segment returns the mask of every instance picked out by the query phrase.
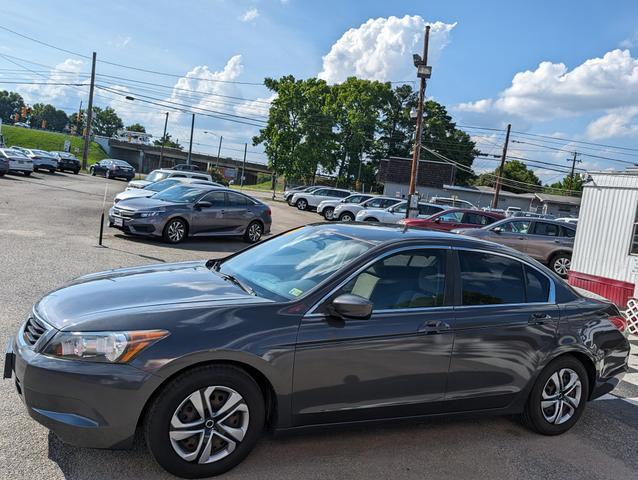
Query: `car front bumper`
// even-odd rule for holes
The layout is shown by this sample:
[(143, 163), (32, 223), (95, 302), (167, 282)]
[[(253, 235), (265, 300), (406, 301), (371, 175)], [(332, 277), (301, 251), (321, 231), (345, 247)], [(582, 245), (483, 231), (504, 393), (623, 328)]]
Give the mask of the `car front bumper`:
[(48, 170), (57, 170), (58, 166), (57, 162), (39, 161), (34, 161), (33, 163), (33, 167), (36, 168)]
[(123, 231), (137, 235), (158, 236), (162, 235), (166, 220), (161, 216), (141, 218), (129, 217), (123, 217), (115, 215), (110, 211), (108, 216), (109, 220), (109, 227), (116, 228)]
[[(161, 382), (161, 378), (126, 364), (109, 364), (57, 359), (37, 353), (15, 337), (8, 348), (6, 359), (12, 358), (10, 373), (14, 380), (17, 393), (25, 404), (30, 416), (53, 432), (64, 442), (75, 446), (95, 448), (126, 448), (131, 447), (139, 419), (145, 404), (152, 392)], [(5, 366), (5, 378), (8, 372)]]

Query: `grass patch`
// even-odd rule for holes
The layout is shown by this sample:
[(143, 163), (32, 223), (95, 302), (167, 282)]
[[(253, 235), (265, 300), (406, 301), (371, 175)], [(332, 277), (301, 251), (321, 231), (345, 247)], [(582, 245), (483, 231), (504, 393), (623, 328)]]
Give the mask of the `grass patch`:
[[(55, 132), (51, 132), (3, 125), (2, 129), (5, 145), (10, 146), (20, 146), (26, 148), (31, 148), (40, 149), (48, 151), (64, 151), (64, 140), (71, 140), (71, 152), (80, 158), (83, 147), (83, 138)], [(89, 165), (107, 157), (106, 153), (97, 142), (90, 142), (88, 160)], [(79, 148), (79, 154), (74, 150)]]

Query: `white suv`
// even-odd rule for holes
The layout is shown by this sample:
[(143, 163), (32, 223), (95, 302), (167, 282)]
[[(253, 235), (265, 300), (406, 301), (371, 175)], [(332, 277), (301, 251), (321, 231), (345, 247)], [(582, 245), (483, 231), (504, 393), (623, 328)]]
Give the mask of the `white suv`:
[(358, 205), (374, 197), (373, 195), (365, 194), (354, 194), (340, 200), (338, 199), (325, 200), (319, 203), (317, 209), (317, 213), (323, 216), (326, 220), (332, 220), (336, 218), (333, 214), (336, 208), (338, 208), (342, 205), (351, 204)]
[(324, 187), (313, 191), (314, 192), (301, 192), (294, 195), (291, 200), (290, 203), (295, 206), (300, 210), (316, 209), (321, 202), (325, 200), (336, 199), (341, 199), (349, 196), (353, 193), (347, 190), (328, 187)]
[[(363, 221), (387, 223), (396, 223), (400, 220), (406, 218), (407, 202), (403, 201), (395, 205), (384, 210), (361, 210), (356, 216), (356, 221)], [(447, 209), (446, 207), (428, 203), (419, 203), (418, 205), (419, 213), (418, 218), (426, 218), (434, 214)]]
[(212, 176), (204, 172), (183, 170), (163, 169), (156, 169), (147, 175), (144, 180), (133, 180), (128, 183), (127, 189), (135, 188), (140, 189), (152, 183), (169, 178), (190, 178), (212, 182)]
[(403, 200), (391, 197), (374, 197), (358, 205), (348, 204), (338, 205), (334, 212), (334, 218), (345, 222), (354, 221), (358, 212), (365, 210), (370, 211), (379, 210), (383, 210), (399, 203)]

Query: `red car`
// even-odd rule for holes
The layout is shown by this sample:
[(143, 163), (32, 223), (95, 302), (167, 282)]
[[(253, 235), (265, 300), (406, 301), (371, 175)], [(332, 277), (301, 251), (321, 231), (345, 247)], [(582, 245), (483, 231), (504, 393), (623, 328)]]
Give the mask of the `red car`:
[(447, 231), (460, 228), (480, 228), (502, 219), (506, 216), (496, 213), (470, 209), (462, 209), (454, 208), (437, 213), (426, 218), (416, 218), (402, 219), (399, 223), (410, 226), (424, 228), (432, 230)]

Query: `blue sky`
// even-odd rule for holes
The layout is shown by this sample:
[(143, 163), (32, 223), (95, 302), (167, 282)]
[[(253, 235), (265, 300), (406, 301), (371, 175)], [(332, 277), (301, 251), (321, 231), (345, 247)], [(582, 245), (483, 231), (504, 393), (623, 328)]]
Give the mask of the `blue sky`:
[[(433, 76), (428, 85), (428, 95), (445, 104), (459, 124), (501, 129), (510, 121), (515, 130), (638, 149), (638, 1), (605, 2), (586, 0), (577, 2), (555, 1), (514, 2), (498, 1), (375, 1), (245, 0), (102, 2), (4, 0), (0, 25), (85, 56), (95, 49), (99, 59), (177, 75), (161, 76), (98, 63), (98, 82), (121, 93), (127, 91), (251, 117), (264, 115), (270, 95), (262, 86), (192, 80), (181, 76), (258, 83), (265, 77), (292, 74), (298, 77), (320, 76), (334, 83), (352, 74), (387, 81), (412, 80), (411, 52), (420, 50), (420, 32), (424, 22), (433, 23)], [(50, 81), (74, 77), (84, 82), (91, 65), (86, 59), (56, 50), (0, 30), (0, 55), (7, 55), (22, 68), (0, 56), (0, 81)], [(195, 139), (197, 151), (215, 151), (219, 135), (225, 135), (225, 155), (240, 156), (241, 144), (255, 134), (255, 127), (198, 116)], [(97, 105), (111, 104), (129, 123), (138, 120), (159, 136), (163, 124), (162, 108), (124, 100), (122, 95), (100, 90)], [(1, 88), (18, 90), (29, 102), (48, 101), (71, 112), (86, 95), (86, 88), (1, 84)], [(518, 143), (516, 154), (564, 164), (565, 153)], [(502, 132), (473, 129), (481, 150), (495, 154), (503, 137)], [(190, 120), (187, 114), (173, 113), (168, 130), (186, 144)], [(590, 154), (632, 160), (628, 150), (588, 146)], [(582, 156), (586, 168), (623, 168), (622, 163)], [(130, 80), (158, 83), (169, 88), (145, 86), (151, 90), (139, 90)], [(169, 89), (176, 86), (200, 92), (193, 97)], [(259, 147), (250, 147), (250, 160), (263, 160)], [(489, 160), (476, 161), (479, 170), (495, 167)], [(545, 181), (561, 175), (538, 168)], [(26, 61), (59, 68), (54, 72)], [(226, 99), (218, 94), (257, 101)], [(577, 148), (576, 144), (565, 146), (565, 152)]]

